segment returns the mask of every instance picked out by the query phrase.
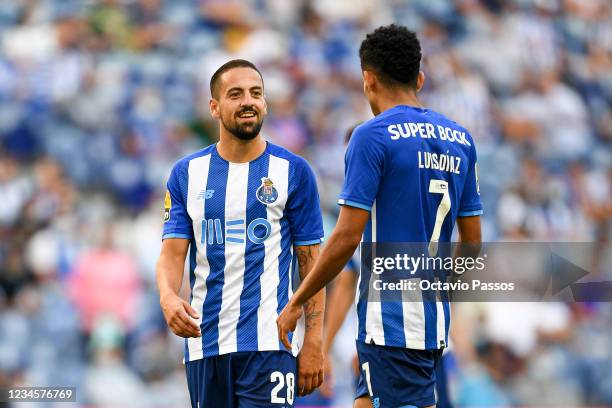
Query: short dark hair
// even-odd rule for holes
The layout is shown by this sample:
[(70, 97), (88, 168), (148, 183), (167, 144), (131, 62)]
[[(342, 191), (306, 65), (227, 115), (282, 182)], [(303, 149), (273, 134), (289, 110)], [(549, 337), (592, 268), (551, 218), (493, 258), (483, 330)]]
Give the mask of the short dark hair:
[(241, 59), (235, 59), (227, 62), (217, 69), (210, 79), (210, 91), (213, 98), (218, 98), (219, 84), (222, 74), (234, 68), (243, 67), (250, 68), (254, 70), (259, 74), (262, 79), (263, 84), (263, 77), (261, 73), (257, 67), (251, 62), (247, 60)]
[(359, 51), (362, 70), (372, 70), (384, 84), (390, 86), (415, 86), (420, 69), (421, 53), (421, 46), (415, 32), (409, 30), (403, 26), (393, 24), (386, 26), (382, 26), (367, 35), (361, 44)]

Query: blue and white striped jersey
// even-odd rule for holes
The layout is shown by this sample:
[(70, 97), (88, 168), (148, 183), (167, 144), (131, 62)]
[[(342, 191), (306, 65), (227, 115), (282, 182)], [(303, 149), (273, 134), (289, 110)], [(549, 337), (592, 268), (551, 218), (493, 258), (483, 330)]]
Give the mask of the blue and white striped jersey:
[[(174, 167), (167, 185), (163, 238), (182, 238), (190, 240), (190, 268), (191, 304), (200, 314), (201, 338), (186, 338), (185, 362), (233, 352), (248, 351), (285, 350), (277, 335), (276, 319), (293, 293), (294, 280), (299, 278), (292, 246), (321, 243), (323, 236), (322, 219), (315, 177), (306, 160), (268, 142), (265, 152), (259, 158), (247, 163), (231, 163), (220, 157), (214, 144), (179, 161)], [(304, 328), (299, 326), (292, 338), (294, 356), (298, 353)]]
[[(370, 218), (363, 235), (363, 242), (390, 243), (434, 243), (450, 241), (456, 217), (480, 215), (482, 208), (478, 189), (475, 145), (469, 133), (461, 126), (432, 110), (408, 106), (397, 106), (356, 127), (350, 140), (346, 155), (345, 181), (338, 204), (352, 206), (370, 211)], [(402, 296), (416, 296), (397, 302), (376, 301), (376, 293), (370, 293), (374, 274), (365, 277), (362, 269), (358, 290), (357, 308), (359, 323), (357, 339), (363, 342), (389, 346), (417, 349), (434, 349), (447, 345), (450, 316), (448, 297), (436, 298), (434, 291), (403, 292)]]

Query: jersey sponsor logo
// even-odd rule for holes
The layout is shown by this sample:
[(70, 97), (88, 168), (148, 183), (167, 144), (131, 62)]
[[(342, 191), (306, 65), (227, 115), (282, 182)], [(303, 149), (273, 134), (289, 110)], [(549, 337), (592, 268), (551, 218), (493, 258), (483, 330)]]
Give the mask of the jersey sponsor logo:
[(209, 189), (208, 190), (204, 189), (205, 190), (201, 190), (196, 197), (196, 199), (204, 199), (204, 200), (212, 198), (213, 194), (214, 194), (215, 190)]
[(164, 202), (164, 222), (168, 221), (170, 219), (171, 201), (171, 196), (169, 192), (170, 191), (166, 191)]
[(436, 139), (457, 143), (467, 146), (471, 146), (470, 142), (467, 139), (465, 132), (439, 125), (434, 126), (433, 124), (427, 122), (423, 123), (403, 122), (405, 123), (392, 124), (387, 127), (387, 131), (388, 131), (392, 140), (397, 140), (401, 138), (415, 138), (418, 136), (424, 139)]
[(210, 245), (228, 243), (235, 243), (242, 244), (247, 239), (255, 244), (263, 244), (265, 240), (269, 237), (272, 231), (272, 225), (267, 219), (259, 218), (253, 219), (245, 229), (245, 219), (226, 220), (225, 225), (225, 229), (223, 229), (221, 219), (215, 219), (201, 220), (202, 230), (201, 243)]
[(265, 205), (274, 203), (278, 198), (278, 192), (275, 188), (271, 179), (267, 177), (263, 177), (261, 180), (262, 182), (261, 186), (257, 189), (256, 193), (256, 197), (258, 201)]

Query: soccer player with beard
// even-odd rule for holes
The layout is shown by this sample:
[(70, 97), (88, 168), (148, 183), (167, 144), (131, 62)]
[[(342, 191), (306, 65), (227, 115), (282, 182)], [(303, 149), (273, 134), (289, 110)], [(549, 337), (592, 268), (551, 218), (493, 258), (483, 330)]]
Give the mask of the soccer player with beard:
[[(237, 407), (292, 407), (296, 395), (306, 395), (319, 386), (323, 379), (322, 332), (322, 314), (325, 294), (321, 291), (305, 304), (303, 324), (294, 334), (286, 346), (279, 340), (275, 320), (292, 295), (295, 278), (291, 272), (299, 268), (299, 278), (305, 278), (318, 255), (323, 235), (322, 218), (314, 174), (305, 160), (263, 139), (260, 132), (266, 112), (263, 77), (255, 66), (246, 60), (232, 60), (220, 67), (211, 78), (210, 114), (219, 122), (220, 141), (178, 161), (172, 171), (167, 184), (162, 248), (157, 267), (157, 279), (162, 310), (168, 325), (175, 334), (185, 338), (185, 363), (192, 407), (232, 408)], [(191, 295), (189, 303), (179, 297), (185, 260), (188, 255)]]

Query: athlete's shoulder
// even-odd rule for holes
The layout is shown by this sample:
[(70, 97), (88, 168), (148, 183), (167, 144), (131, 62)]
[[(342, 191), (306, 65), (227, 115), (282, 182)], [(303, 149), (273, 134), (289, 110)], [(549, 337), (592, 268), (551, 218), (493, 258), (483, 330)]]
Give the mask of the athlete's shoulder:
[(368, 134), (377, 133), (377, 131), (386, 128), (388, 121), (390, 115), (388, 111), (382, 113), (368, 120), (367, 120), (355, 127), (352, 135), (359, 134)]
[(206, 156), (211, 154), (216, 145), (212, 144), (200, 150), (185, 156), (179, 159), (175, 162), (173, 166), (172, 171), (181, 174), (186, 174), (190, 162), (195, 159)]
[(175, 164), (175, 166), (185, 166), (189, 164), (189, 162), (200, 157), (206, 156), (211, 154), (215, 147), (215, 144), (212, 144), (208, 146), (195, 152), (185, 156), (179, 159)]
[(310, 168), (310, 166), (306, 159), (278, 145), (274, 144), (268, 141), (268, 153), (272, 156), (287, 160), (291, 166), (295, 166), (297, 168), (306, 167)]

